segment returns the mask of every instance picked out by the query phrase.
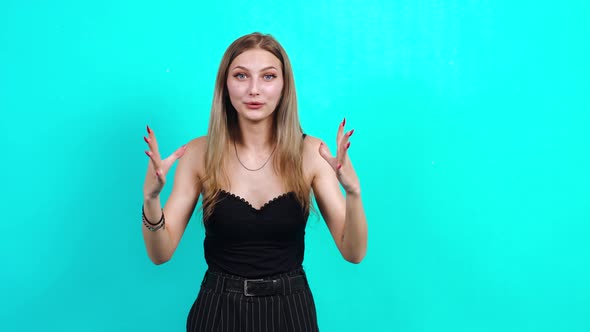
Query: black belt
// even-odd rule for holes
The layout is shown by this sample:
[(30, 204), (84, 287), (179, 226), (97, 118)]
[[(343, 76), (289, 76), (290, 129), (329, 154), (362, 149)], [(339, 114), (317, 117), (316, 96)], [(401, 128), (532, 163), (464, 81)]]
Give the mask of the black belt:
[(208, 270), (201, 285), (219, 292), (229, 292), (240, 293), (246, 296), (267, 296), (279, 294), (286, 295), (298, 290), (308, 287), (307, 281), (304, 272), (298, 275), (291, 276), (287, 275), (273, 279), (236, 279), (209, 272)]

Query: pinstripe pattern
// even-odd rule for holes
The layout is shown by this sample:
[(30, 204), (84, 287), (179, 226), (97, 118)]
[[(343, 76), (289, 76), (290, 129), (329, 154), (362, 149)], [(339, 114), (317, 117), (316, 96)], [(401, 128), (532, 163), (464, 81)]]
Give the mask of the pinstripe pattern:
[(290, 280), (285, 273), (281, 278), (286, 281), (283, 285), (286, 295), (280, 294), (269, 296), (257, 296), (249, 297), (239, 293), (229, 292), (223, 292), (223, 286), (220, 278), (215, 284), (215, 289), (207, 288), (202, 285), (198, 295), (189, 312), (187, 319), (187, 331), (254, 332), (314, 332), (319, 331), (314, 300), (309, 286), (292, 292)]

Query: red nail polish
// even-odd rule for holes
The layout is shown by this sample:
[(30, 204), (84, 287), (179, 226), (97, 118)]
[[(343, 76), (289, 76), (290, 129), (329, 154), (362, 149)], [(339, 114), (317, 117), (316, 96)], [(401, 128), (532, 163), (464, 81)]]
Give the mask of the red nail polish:
[(343, 166), (341, 164), (338, 164), (337, 168), (338, 170)]
[(143, 137), (145, 142), (148, 143), (150, 142), (148, 140), (145, 136)]
[(148, 156), (150, 156), (150, 152), (149, 151), (145, 151), (145, 154)]
[(342, 124), (342, 126), (345, 126), (346, 119), (344, 117)]
[(149, 126), (150, 125), (146, 126), (148, 134), (151, 134), (151, 130), (150, 130)]
[(348, 135), (349, 137), (352, 136), (352, 135), (354, 131), (354, 129), (350, 131)]
[(346, 148), (347, 150), (349, 148), (350, 144), (350, 142), (348, 142)]

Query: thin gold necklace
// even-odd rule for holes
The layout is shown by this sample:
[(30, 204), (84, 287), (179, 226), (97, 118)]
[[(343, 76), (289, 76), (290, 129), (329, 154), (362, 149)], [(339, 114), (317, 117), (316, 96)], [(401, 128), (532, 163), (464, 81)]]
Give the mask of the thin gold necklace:
[(271, 153), (268, 158), (261, 167), (260, 167), (256, 169), (251, 169), (244, 165), (241, 161), (238, 155), (236, 144), (234, 139), (233, 143), (235, 151), (236, 156), (239, 162), (246, 170), (251, 171), (257, 171), (263, 168), (268, 162), (271, 158), (276, 148), (276, 143)]

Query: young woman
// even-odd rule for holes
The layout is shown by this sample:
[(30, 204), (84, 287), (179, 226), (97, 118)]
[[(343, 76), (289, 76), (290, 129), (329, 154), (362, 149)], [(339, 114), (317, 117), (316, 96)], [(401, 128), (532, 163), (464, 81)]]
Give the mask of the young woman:
[[(323, 142), (302, 132), (298, 116), (296, 95), (291, 64), (282, 46), (270, 35), (254, 33), (236, 39), (225, 52), (218, 71), (207, 136), (194, 139), (165, 159), (161, 159), (155, 134), (148, 126), (144, 139), (150, 148), (146, 153), (150, 159), (144, 187), (143, 234), (148, 255), (155, 264), (161, 264), (171, 259), (201, 195), (205, 228), (204, 255), (208, 266), (198, 295), (188, 314), (186, 331), (318, 331), (315, 303), (303, 268), (305, 227), (311, 206), (312, 190), (320, 211), (342, 256), (349, 262), (358, 263), (364, 258), (367, 246), (367, 223), (360, 196), (360, 184), (347, 153), (353, 131), (345, 131), (345, 119), (340, 124), (337, 131), (337, 150), (335, 158)], [(160, 193), (166, 182), (166, 173), (178, 158), (178, 162), (171, 194), (164, 208), (160, 204)], [(339, 184), (346, 190), (343, 197)]]

